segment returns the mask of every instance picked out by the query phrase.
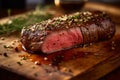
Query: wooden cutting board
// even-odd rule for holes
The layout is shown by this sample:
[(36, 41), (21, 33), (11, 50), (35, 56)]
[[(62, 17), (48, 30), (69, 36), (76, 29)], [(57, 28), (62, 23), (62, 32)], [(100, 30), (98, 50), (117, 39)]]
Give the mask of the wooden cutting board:
[[(97, 79), (99, 78), (110, 72), (120, 66), (120, 26), (117, 26), (117, 31), (115, 36), (111, 40), (98, 43), (94, 43), (89, 46), (81, 48), (82, 47), (78, 48), (72, 49), (65, 51), (62, 52), (67, 59), (63, 61), (61, 61), (59, 65), (55, 66), (52, 66), (48, 64), (35, 65), (35, 63), (31, 61), (30, 60), (30, 59), (25, 60), (19, 56), (27, 53), (23, 51), (17, 52), (16, 52), (15, 48), (4, 48), (6, 44), (6, 46), (11, 45), (15, 42), (15, 45), (12, 47), (16, 47), (17, 46), (19, 42), (16, 41), (20, 38), (18, 38), (15, 36), (3, 37), (6, 39), (4, 40), (0, 40), (0, 67), (15, 73), (26, 77), (30, 79), (37, 80), (59, 80), (74, 79), (79, 80), (77, 79), (84, 80), (88, 80), (86, 79), (93, 80)], [(66, 54), (70, 54), (69, 55), (65, 56)], [(77, 57), (72, 57), (75, 56)], [(68, 58), (66, 57), (68, 56)]]
[[(44, 62), (40, 65), (36, 65), (34, 61), (33, 63), (31, 60), (31, 58), (27, 59), (27, 60), (21, 57), (19, 57), (27, 53), (23, 51), (19, 51), (17, 52), (15, 48), (18, 47), (19, 41), (18, 43), (19, 37), (12, 35), (14, 36), (8, 36), (4, 37), (4, 41), (3, 38), (0, 37), (0, 68), (2, 68), (20, 75), (32, 80), (64, 80), (68, 79), (73, 80), (94, 80), (98, 79), (103, 76), (117, 68), (120, 67), (120, 25), (116, 25), (116, 31), (117, 29), (115, 36), (110, 40), (102, 42), (90, 44), (91, 45), (86, 45), (83, 47), (81, 47), (60, 52), (57, 54), (64, 54), (64, 60), (61, 60), (61, 58), (55, 56), (55, 58), (58, 62), (60, 64), (54, 63), (58, 65), (51, 66), (50, 63), (49, 59), (45, 59), (45, 57), (44, 56), (44, 60), (48, 62), (44, 64)], [(12, 45), (13, 48), (5, 48), (6, 46), (10, 46), (8, 45)], [(36, 54), (32, 56), (35, 56), (40, 54)], [(43, 59), (40, 55), (38, 58), (42, 58)], [(13, 42), (15, 43), (13, 46)], [(58, 53), (54, 53), (55, 55)], [(87, 4), (86, 6), (88, 6)]]

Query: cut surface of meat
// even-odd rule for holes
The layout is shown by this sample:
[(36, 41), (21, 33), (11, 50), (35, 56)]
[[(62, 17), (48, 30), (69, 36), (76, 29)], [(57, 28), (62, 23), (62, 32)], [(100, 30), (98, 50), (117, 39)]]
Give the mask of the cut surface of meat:
[(72, 28), (70, 29), (57, 32), (54, 32), (49, 35), (49, 37), (48, 35), (44, 41), (43, 45), (42, 43), (42, 48), (41, 48), (44, 53), (47, 53), (45, 52), (49, 53), (48, 52), (51, 53), (54, 51), (54, 52), (59, 51), (61, 50), (70, 48), (78, 44), (81, 44), (83, 41), (82, 32), (81, 34), (80, 28), (76, 27), (77, 28)]

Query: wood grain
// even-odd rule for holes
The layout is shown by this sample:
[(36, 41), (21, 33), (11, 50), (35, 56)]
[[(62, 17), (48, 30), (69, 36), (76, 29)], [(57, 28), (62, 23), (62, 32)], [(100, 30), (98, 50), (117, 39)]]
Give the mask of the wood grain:
[[(2, 68), (20, 75), (32, 80), (64, 80), (68, 79), (73, 80), (94, 80), (98, 79), (103, 76), (107, 74), (117, 68), (120, 67), (120, 25), (116, 25), (116, 31), (117, 29), (115, 36), (110, 40), (93, 44), (89, 46), (81, 48), (82, 47), (69, 50), (68, 49), (68, 53), (70, 51), (75, 54), (81, 55), (81, 56), (76, 58), (61, 62), (59, 66), (52, 66), (45, 64), (40, 65), (36, 65), (28, 59), (27, 60), (23, 60), (19, 55), (22, 55), (27, 53), (23, 51), (17, 52), (15, 51), (15, 47), (17, 47), (19, 43), (20, 42), (16, 42), (15, 45), (12, 45), (12, 42), (14, 42), (17, 40), (19, 40), (19, 37), (15, 36), (4, 36), (5, 40), (1, 40), (2, 35), (1, 37), (0, 35), (0, 68)], [(4, 45), (11, 45), (14, 47), (12, 48), (4, 48)], [(92, 7), (91, 3), (85, 5), (85, 8), (87, 8), (90, 6)], [(5, 53), (7, 53), (7, 56), (5, 56)], [(18, 64), (19, 61), (22, 64)], [(5, 22), (3, 19), (1, 22), (2, 24), (2, 21)], [(105, 9), (106, 10), (105, 8), (101, 8), (101, 9)], [(118, 11), (118, 10), (119, 9), (115, 10)], [(119, 14), (118, 12), (117, 15)]]
[[(73, 49), (69, 50), (74, 52), (72, 53), (83, 54), (84, 51), (84, 54), (86, 54), (78, 58), (73, 59), (63, 62), (59, 65), (60, 69), (57, 69), (57, 67), (53, 67), (48, 65), (41, 64), (43, 65), (36, 65), (32, 62), (29, 60), (20, 60), (22, 59), (18, 56), (26, 53), (22, 51), (20, 52), (16, 52), (14, 48), (4, 48), (4, 45), (12, 45), (12, 42), (17, 40), (20, 39), (14, 36), (5, 37), (4, 36), (5, 40), (0, 40), (0, 62), (0, 67), (6, 69), (10, 71), (26, 77), (31, 79), (38, 80), (44, 79), (45, 80), (59, 80), (74, 79), (78, 79), (85, 80), (89, 78), (90, 80), (94, 80), (99, 78), (115, 69), (120, 66), (120, 62), (119, 64), (120, 58), (120, 50), (119, 52), (120, 46), (120, 40), (119, 27), (117, 27), (117, 32), (113, 39), (108, 41), (97, 43), (94, 44), (90, 46), (81, 48), (80, 48)], [(116, 49), (112, 50), (112, 41), (114, 41), (116, 46), (114, 46), (115, 48)], [(12, 47), (16, 47), (17, 46), (19, 42), (15, 42), (17, 43)], [(7, 53), (8, 55), (8, 57), (6, 57), (2, 54)], [(21, 65), (20, 65), (16, 62), (20, 62), (23, 64)], [(67, 71), (69, 70), (72, 70), (72, 72)], [(34, 69), (32, 68), (35, 67)]]

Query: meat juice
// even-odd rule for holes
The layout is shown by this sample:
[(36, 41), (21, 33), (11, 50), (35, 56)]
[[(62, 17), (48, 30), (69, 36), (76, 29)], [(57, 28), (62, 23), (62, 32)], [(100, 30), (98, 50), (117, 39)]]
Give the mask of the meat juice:
[[(83, 47), (84, 49), (84, 46), (88, 49), (92, 46), (94, 49), (94, 45), (98, 44), (98, 46), (101, 45), (103, 46), (101, 48), (108, 52), (116, 53), (114, 54), (120, 53), (119, 48), (120, 50), (120, 35), (115, 35), (117, 36), (113, 37), (114, 38), (108, 41), (106, 41), (99, 43), (94, 43), (93, 45), (89, 44), (86, 44), (82, 46), (78, 48), (68, 49), (70, 50), (65, 50), (49, 54), (45, 54), (40, 52), (32, 53), (25, 52), (25, 53), (24, 55), (20, 55), (20, 57), (24, 58), (25, 56), (25, 58), (30, 60), (35, 63), (35, 62), (39, 62), (37, 64), (41, 65), (43, 64), (55, 66), (59, 66), (60, 63), (65, 62), (72, 60), (77, 59), (81, 57), (84, 57), (88, 55), (94, 55), (94, 52), (90, 51), (90, 52), (83, 50), (82, 49)], [(80, 49), (81, 47), (81, 50), (78, 49)]]

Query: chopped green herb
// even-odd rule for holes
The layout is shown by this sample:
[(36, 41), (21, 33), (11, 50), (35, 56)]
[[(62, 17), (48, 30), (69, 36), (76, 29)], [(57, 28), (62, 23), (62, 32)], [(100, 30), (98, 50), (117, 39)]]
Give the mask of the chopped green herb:
[(21, 62), (17, 62), (17, 64), (21, 66), (23, 64)]
[(33, 69), (35, 69), (34, 65), (32, 68)]
[(5, 45), (2, 47), (7, 48), (9, 48)]
[(74, 19), (76, 19), (80, 18), (80, 15), (77, 15), (73, 16)]
[(37, 77), (39, 75), (37, 73), (33, 73), (35, 74), (33, 75)]
[(10, 46), (5, 45), (2, 47), (7, 48), (13, 48), (13, 46), (9, 45)]
[(25, 57), (23, 57), (22, 60), (27, 60), (27, 58)]
[[(34, 12), (32, 12), (28, 14), (27, 13), (25, 17), (12, 18), (14, 19), (11, 18), (8, 22), (4, 24), (0, 24), (0, 35), (3, 34), (9, 34), (15, 32), (20, 32), (23, 27), (26, 26), (36, 23), (46, 20), (50, 18), (52, 18), (52, 14), (46, 13), (44, 14), (40, 14), (41, 11), (39, 9), (39, 14), (34, 14)], [(7, 11), (10, 13), (10, 10)]]

